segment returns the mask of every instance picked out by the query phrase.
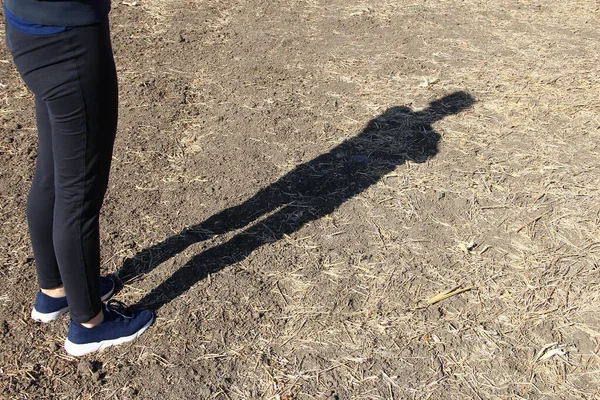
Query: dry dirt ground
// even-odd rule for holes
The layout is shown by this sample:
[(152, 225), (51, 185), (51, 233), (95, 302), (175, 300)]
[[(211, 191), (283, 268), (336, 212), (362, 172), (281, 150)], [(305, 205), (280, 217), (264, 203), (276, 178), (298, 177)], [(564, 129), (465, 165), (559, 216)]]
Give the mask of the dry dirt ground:
[(136, 342), (80, 359), (69, 358), (62, 348), (68, 317), (43, 326), (28, 318), (37, 284), (23, 209), (36, 157), (36, 135), (31, 96), (18, 77), (3, 43), (0, 47), (0, 341), (0, 397), (24, 399), (599, 399), (600, 378), (600, 203), (600, 114), (600, 4), (593, 0), (550, 1), (506, 0), (371, 0), (130, 0), (113, 2), (111, 25), (120, 85), (120, 122), (110, 186), (102, 216), (103, 273), (115, 273), (123, 287), (115, 298), (133, 306), (149, 306), (157, 311), (157, 322)]

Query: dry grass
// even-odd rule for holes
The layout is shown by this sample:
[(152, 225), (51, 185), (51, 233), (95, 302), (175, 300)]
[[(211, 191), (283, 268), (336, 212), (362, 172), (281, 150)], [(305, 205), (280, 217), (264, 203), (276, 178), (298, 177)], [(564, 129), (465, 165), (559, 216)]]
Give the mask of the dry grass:
[[(111, 377), (89, 398), (126, 398), (153, 379), (157, 386), (178, 383), (203, 398), (228, 399), (336, 398), (373, 399), (576, 399), (598, 399), (600, 383), (599, 172), (600, 80), (596, 71), (600, 61), (598, 3), (591, 1), (550, 2), (496, 1), (389, 1), (227, 2), (221, 1), (140, 1), (135, 16), (148, 23), (137, 28), (147, 51), (162, 36), (168, 44), (195, 28), (207, 52), (154, 62), (155, 52), (127, 62), (126, 42), (118, 42), (121, 75), (127, 99), (144, 98), (140, 104), (124, 104), (134, 128), (125, 134), (114, 163), (122, 173), (139, 168), (114, 186), (107, 207), (128, 208), (119, 195), (131, 191), (148, 203), (136, 208), (137, 224), (108, 218), (109, 230), (119, 230), (123, 239), (138, 241), (127, 249), (110, 242), (102, 244), (120, 256), (107, 261), (107, 269), (119, 268), (120, 260), (232, 205), (239, 204), (286, 173), (359, 133), (366, 123), (392, 106), (407, 106), (417, 111), (452, 91), (466, 90), (478, 100), (470, 109), (437, 122), (432, 127), (443, 136), (437, 156), (422, 164), (406, 162), (331, 213), (239, 259), (233, 258), (226, 270), (209, 275), (160, 309), (158, 323), (141, 343), (100, 357)], [(225, 244), (245, 229), (241, 228), (190, 247), (127, 284), (120, 298), (133, 304), (204, 250)], [(21, 258), (27, 253), (18, 218), (0, 209), (4, 237), (18, 237), (21, 246), (11, 250)], [(4, 379), (33, 380), (34, 363), (23, 365), (2, 365)], [(13, 112), (22, 92), (0, 86), (0, 111)], [(169, 107), (200, 111), (200, 115), (177, 113), (168, 121), (145, 120), (145, 113), (167, 111)], [(197, 204), (191, 202), (211, 187), (231, 196), (224, 202), (207, 195)], [(124, 20), (120, 3), (115, 32), (131, 33)], [(197, 25), (177, 20), (189, 14), (207, 16)], [(66, 390), (59, 376), (50, 378), (47, 385)], [(166, 97), (152, 103), (150, 92), (163, 90)], [(135, 372), (131, 380), (121, 380), (122, 370)], [(430, 300), (441, 293), (453, 295), (434, 303)], [(256, 228), (278, 209), (253, 222)], [(189, 102), (177, 103), (183, 87)], [(190, 375), (190, 368), (200, 371), (201, 379)], [(131, 144), (148, 146), (142, 152)]]

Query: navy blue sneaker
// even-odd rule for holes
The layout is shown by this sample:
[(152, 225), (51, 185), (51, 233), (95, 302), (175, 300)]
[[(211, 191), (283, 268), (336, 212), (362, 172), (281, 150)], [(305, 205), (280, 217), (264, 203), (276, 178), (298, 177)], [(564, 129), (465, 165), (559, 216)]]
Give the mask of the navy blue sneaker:
[[(68, 311), (67, 297), (53, 298), (39, 291), (36, 294), (35, 303), (31, 313), (32, 319), (45, 323), (49, 322), (56, 319), (61, 315)], [(102, 301), (106, 301), (113, 294), (115, 287), (114, 281), (108, 277), (100, 277), (100, 290)]]
[(149, 310), (143, 310), (134, 312), (128, 311), (122, 303), (115, 300), (111, 300), (103, 307), (104, 321), (93, 328), (87, 328), (71, 320), (69, 325), (67, 337), (65, 341), (65, 349), (71, 356), (80, 356), (109, 347), (132, 341), (138, 337), (151, 325), (154, 320), (154, 313)]

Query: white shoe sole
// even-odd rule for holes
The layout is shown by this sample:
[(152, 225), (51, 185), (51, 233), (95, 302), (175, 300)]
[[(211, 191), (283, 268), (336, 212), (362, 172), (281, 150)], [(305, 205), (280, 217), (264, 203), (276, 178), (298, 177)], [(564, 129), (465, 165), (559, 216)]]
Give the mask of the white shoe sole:
[[(51, 313), (42, 313), (37, 311), (34, 306), (31, 313), (31, 318), (36, 321), (44, 323), (47, 323), (55, 320), (68, 311), (68, 307), (61, 309)], [(113, 295), (115, 286), (114, 285), (110, 292), (107, 293), (103, 296), (101, 298), (102, 301), (105, 301)]]
[(52, 321), (56, 319), (68, 311), (68, 307), (61, 309), (51, 313), (43, 313), (39, 312), (34, 308), (32, 309), (31, 316), (32, 319), (43, 323), (47, 323)]
[(111, 290), (103, 296), (101, 298), (102, 301), (106, 301), (107, 299), (111, 297), (114, 292), (115, 286), (114, 282), (113, 281), (113, 286)]
[(133, 334), (129, 336), (97, 342), (81, 344), (77, 344), (70, 341), (66, 338), (64, 346), (67, 353), (76, 357), (101, 350), (110, 347), (129, 342), (134, 340), (142, 334), (153, 322), (155, 317), (153, 316), (143, 327)]

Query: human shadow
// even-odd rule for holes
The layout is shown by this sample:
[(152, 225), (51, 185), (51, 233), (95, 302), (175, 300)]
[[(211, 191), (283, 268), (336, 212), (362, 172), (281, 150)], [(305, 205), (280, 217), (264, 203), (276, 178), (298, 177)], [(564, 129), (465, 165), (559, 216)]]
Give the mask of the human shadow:
[[(392, 107), (369, 122), (362, 132), (340, 144), (328, 152), (300, 165), (241, 204), (224, 210), (200, 223), (185, 229), (181, 232), (128, 258), (116, 275), (122, 283), (133, 277), (150, 271), (158, 265), (183, 251), (191, 245), (218, 235), (247, 227), (227, 241), (199, 253), (143, 298), (135, 305), (158, 309), (185, 292), (201, 279), (239, 261), (264, 244), (276, 241), (296, 231), (309, 222), (330, 214), (347, 200), (362, 192), (405, 161), (424, 162), (435, 156), (438, 151), (439, 134), (434, 131), (431, 124), (449, 115), (456, 114), (470, 107), (475, 102), (470, 93), (459, 91), (432, 102), (427, 109), (416, 112), (407, 107)], [(260, 222), (247, 226), (263, 217)]]

